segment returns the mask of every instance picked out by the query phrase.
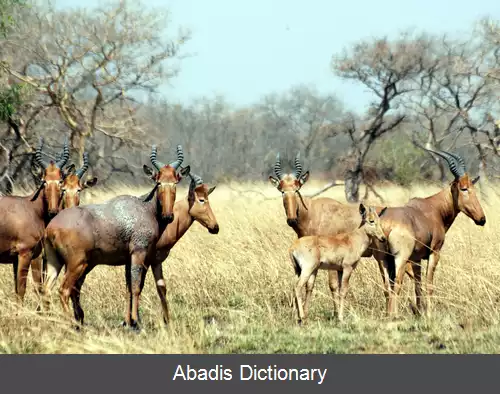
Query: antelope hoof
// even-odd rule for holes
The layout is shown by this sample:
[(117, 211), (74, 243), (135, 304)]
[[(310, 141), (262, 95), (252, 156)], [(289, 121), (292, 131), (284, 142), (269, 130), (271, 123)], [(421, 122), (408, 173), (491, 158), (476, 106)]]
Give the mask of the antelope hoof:
[(134, 321), (132, 321), (129, 326), (129, 329), (134, 332), (138, 333), (142, 330), (141, 329), (138, 322)]

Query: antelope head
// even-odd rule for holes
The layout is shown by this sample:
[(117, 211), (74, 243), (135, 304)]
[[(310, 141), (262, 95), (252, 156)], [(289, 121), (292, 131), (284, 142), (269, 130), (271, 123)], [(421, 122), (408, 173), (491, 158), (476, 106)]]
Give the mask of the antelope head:
[(60, 204), (59, 204), (62, 194), (63, 172), (63, 168), (66, 164), (69, 158), (69, 152), (68, 139), (65, 140), (62, 152), (57, 160), (45, 161), (42, 156), (42, 152), (44, 141), (41, 137), (34, 156), (35, 161), (41, 169), (41, 182), (31, 200), (32, 201), (36, 200), (41, 193), (43, 200), (47, 207), (47, 213), (50, 218), (54, 217), (60, 211)]
[(174, 205), (176, 198), (176, 186), (181, 180), (185, 176), (189, 175), (190, 169), (189, 165), (183, 168), (181, 166), (184, 156), (181, 144), (177, 146), (177, 159), (169, 164), (165, 164), (157, 160), (157, 147), (153, 144), (150, 156), (151, 163), (156, 168), (156, 173), (151, 167), (144, 165), (143, 169), (146, 175), (150, 176), (155, 182), (155, 186), (144, 201), (150, 201), (156, 193), (158, 206), (161, 213), (161, 218), (170, 224), (174, 219)]
[(83, 153), (83, 163), (82, 167), (76, 170), (74, 164), (68, 167), (63, 176), (63, 180), (61, 188), (62, 192), (62, 202), (63, 208), (68, 208), (80, 205), (80, 192), (85, 189), (93, 186), (98, 182), (96, 177), (82, 181), (82, 177), (89, 168), (88, 153)]
[(375, 207), (369, 206), (368, 209), (360, 202), (359, 208), (359, 212), (362, 218), (360, 226), (364, 226), (366, 234), (370, 237), (375, 238), (379, 241), (384, 243), (387, 239), (381, 226), (380, 216), (382, 216), (388, 207), (384, 207), (380, 212), (380, 214), (377, 214)]
[(189, 208), (189, 213), (192, 218), (208, 229), (209, 233), (216, 234), (219, 232), (219, 225), (211, 208), (208, 197), (214, 190), (216, 186), (209, 187), (208, 185), (203, 182), (202, 178), (194, 174), (190, 174), (191, 179), (188, 196)]
[(455, 178), (450, 186), (455, 210), (463, 213), (473, 220), (477, 226), (484, 226), (486, 222), (485, 214), (481, 205), (478, 199), (474, 186), (481, 176), (471, 179), (467, 172), (464, 159), (459, 155), (443, 151), (424, 148), (427, 151), (436, 154), (446, 161), (451, 172)]
[(287, 222), (289, 226), (293, 226), (297, 225), (299, 212), (299, 203), (307, 209), (300, 193), (301, 187), (306, 183), (309, 178), (309, 171), (302, 173), (303, 168), (300, 159), (300, 151), (296, 155), (294, 162), (294, 173), (283, 174), (281, 164), (280, 153), (277, 154), (274, 170), (276, 177), (269, 176), (269, 180), (282, 194), (284, 207), (287, 217)]

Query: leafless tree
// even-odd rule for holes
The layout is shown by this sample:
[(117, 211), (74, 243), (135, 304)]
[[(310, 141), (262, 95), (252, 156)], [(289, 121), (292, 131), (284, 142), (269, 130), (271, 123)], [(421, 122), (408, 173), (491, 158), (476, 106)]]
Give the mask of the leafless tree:
[(34, 122), (42, 116), (46, 117), (55, 112), (70, 135), (72, 146), (77, 149), (76, 157), (81, 159), (83, 151), (96, 148), (95, 154), (91, 154), (91, 161), (99, 159), (112, 170), (120, 170), (120, 157), (113, 157), (113, 153), (121, 148), (136, 149), (148, 142), (150, 136), (144, 123), (140, 123), (136, 113), (145, 93), (154, 92), (178, 72), (178, 62), (182, 57), (179, 51), (190, 37), (189, 32), (180, 31), (174, 39), (165, 38), (165, 33), (170, 21), (166, 11), (145, 6), (139, 2), (115, 1), (96, 8), (57, 10), (50, 6), (30, 5), (4, 45), (2, 68), (10, 77), (10, 83), (31, 87), (31, 97), (9, 121), (10, 129), (20, 136), (27, 148), (31, 145)]
[(360, 83), (369, 89), (374, 94), (374, 100), (371, 104), (365, 116), (358, 120), (352, 115), (348, 117), (345, 123), (344, 131), (349, 137), (352, 146), (347, 154), (353, 157), (353, 166), (345, 172), (345, 191), (347, 200), (353, 202), (359, 200), (359, 187), (363, 180), (363, 166), (367, 155), (375, 142), (384, 134), (394, 130), (405, 120), (406, 115), (400, 106), (402, 97), (419, 89), (423, 89), (429, 82), (429, 76), (436, 66), (436, 61), (429, 56), (433, 42), (425, 35), (413, 36), (409, 33), (402, 33), (398, 39), (391, 41), (386, 38), (380, 38), (364, 41), (353, 45), (351, 49), (345, 50), (343, 54), (332, 59), (332, 66), (335, 73), (342, 78)]

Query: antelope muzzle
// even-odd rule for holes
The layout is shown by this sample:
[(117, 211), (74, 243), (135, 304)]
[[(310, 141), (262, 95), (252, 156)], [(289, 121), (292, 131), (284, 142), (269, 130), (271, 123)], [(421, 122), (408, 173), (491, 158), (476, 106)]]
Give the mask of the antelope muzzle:
[(165, 222), (169, 224), (173, 222), (174, 220), (174, 214), (172, 213), (167, 213), (163, 215), (163, 220), (164, 218)]
[(483, 215), (480, 219), (476, 220), (475, 219), (475, 224), (480, 226), (484, 226), (486, 223), (486, 217), (484, 216)]
[(212, 234), (218, 234), (219, 232), (219, 225), (217, 224), (214, 225), (216, 226), (212, 226), (214, 227), (208, 229), (209, 233)]

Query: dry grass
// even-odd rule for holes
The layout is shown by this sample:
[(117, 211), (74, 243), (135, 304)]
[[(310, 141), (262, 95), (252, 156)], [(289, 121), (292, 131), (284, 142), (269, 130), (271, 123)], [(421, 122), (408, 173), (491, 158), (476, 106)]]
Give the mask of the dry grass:
[[(81, 332), (75, 332), (67, 321), (61, 318), (59, 302), (56, 298), (51, 316), (42, 316), (35, 313), (36, 302), (30, 276), (25, 309), (18, 311), (14, 303), (11, 266), (0, 265), (0, 352), (5, 353), (430, 353), (439, 352), (462, 353), (495, 353), (500, 339), (499, 313), (500, 301), (500, 273), (498, 243), (500, 232), (496, 224), (500, 213), (499, 198), (494, 188), (488, 188), (488, 198), (481, 198), (489, 221), (484, 228), (476, 227), (471, 220), (461, 214), (448, 234), (436, 275), (436, 315), (432, 320), (416, 319), (409, 313), (407, 298), (413, 294), (412, 284), (405, 278), (402, 322), (393, 323), (383, 320), (384, 302), (379, 272), (373, 259), (365, 259), (352, 277), (352, 285), (348, 300), (347, 321), (341, 325), (331, 318), (332, 303), (325, 272), (320, 273), (312, 301), (309, 325), (305, 328), (296, 327), (294, 310), (288, 305), (295, 278), (286, 251), (296, 234), (287, 226), (279, 193), (268, 185), (242, 184), (230, 187), (220, 185), (211, 196), (211, 203), (221, 228), (219, 235), (212, 235), (196, 223), (176, 246), (164, 266), (173, 321), (168, 330), (161, 324), (161, 310), (152, 277), (149, 272), (141, 302), (142, 331), (137, 334), (120, 327), (125, 301), (124, 268), (97, 267), (89, 276), (82, 291), (82, 305), (86, 313), (87, 327)], [(425, 186), (407, 190), (387, 186), (383, 191), (389, 205), (400, 205), (412, 196), (425, 196), (437, 191), (437, 187)], [(85, 191), (84, 203), (106, 200), (113, 196), (100, 193), (97, 185), (94, 190)], [(345, 201), (340, 187), (324, 194)], [(313, 192), (322, 186), (311, 181), (304, 189), (305, 194)], [(237, 193), (233, 190), (256, 190), (260, 193)], [(178, 199), (185, 197), (186, 189), (179, 189)], [(125, 188), (112, 194), (128, 193)], [(137, 190), (131, 193), (138, 195), (145, 190)]]

